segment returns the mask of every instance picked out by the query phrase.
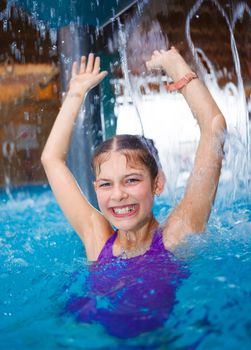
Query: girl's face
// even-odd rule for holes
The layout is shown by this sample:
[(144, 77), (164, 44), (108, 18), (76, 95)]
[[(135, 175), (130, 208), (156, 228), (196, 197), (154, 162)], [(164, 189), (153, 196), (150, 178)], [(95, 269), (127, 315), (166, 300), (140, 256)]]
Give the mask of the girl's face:
[(152, 216), (152, 210), (154, 195), (154, 186), (153, 181), (150, 176), (149, 170), (142, 164), (137, 164), (133, 165), (128, 163), (125, 156), (119, 152), (111, 151), (109, 158), (102, 163), (100, 167), (100, 171), (96, 178), (94, 184), (100, 209), (109, 222), (118, 229), (128, 231), (138, 230), (150, 220)]

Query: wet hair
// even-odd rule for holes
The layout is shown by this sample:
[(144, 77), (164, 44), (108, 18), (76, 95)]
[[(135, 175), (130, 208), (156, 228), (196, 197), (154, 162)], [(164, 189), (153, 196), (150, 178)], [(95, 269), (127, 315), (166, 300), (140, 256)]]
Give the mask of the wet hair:
[(111, 151), (119, 152), (125, 156), (128, 163), (131, 164), (139, 163), (145, 166), (149, 170), (152, 180), (155, 179), (161, 166), (159, 158), (158, 151), (155, 146), (153, 140), (147, 138), (143, 136), (123, 134), (124, 135), (117, 135), (112, 138), (107, 140), (101, 144), (95, 149), (92, 160), (92, 168), (95, 175), (100, 171), (100, 167), (103, 162), (108, 159)]

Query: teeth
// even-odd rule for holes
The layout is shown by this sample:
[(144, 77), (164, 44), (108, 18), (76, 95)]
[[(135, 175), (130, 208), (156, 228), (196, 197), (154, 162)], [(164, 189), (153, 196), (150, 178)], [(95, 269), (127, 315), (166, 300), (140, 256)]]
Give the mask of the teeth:
[(124, 214), (132, 212), (135, 208), (134, 204), (133, 206), (120, 208), (113, 208), (114, 212), (117, 214)]

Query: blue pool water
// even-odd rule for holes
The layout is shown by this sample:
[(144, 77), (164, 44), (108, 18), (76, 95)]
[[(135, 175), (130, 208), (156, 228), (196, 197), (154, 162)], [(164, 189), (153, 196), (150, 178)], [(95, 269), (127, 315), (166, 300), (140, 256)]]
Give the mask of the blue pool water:
[[(251, 207), (246, 194), (238, 195), (235, 201), (223, 206), (217, 201), (205, 234), (191, 237), (176, 253), (177, 257), (187, 264), (189, 273), (176, 290), (175, 301), (168, 319), (159, 327), (149, 332), (145, 332), (135, 337), (124, 339), (109, 334), (99, 322), (86, 323), (78, 322), (64, 310), (72, 294), (86, 296), (88, 292), (88, 286), (85, 282), (88, 275), (88, 265), (82, 244), (61, 213), (49, 188), (45, 187), (20, 188), (14, 191), (14, 200), (9, 200), (3, 191), (0, 195), (0, 247), (1, 251), (0, 294), (1, 335), (0, 342), (2, 349), (159, 349), (249, 349), (251, 342), (251, 215)], [(156, 204), (154, 211), (160, 221), (171, 208), (162, 201)]]

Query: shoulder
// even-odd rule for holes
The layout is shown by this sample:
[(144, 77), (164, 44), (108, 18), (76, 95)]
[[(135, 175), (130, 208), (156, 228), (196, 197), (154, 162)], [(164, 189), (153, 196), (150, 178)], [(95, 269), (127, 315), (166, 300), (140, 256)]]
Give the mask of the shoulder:
[(90, 230), (89, 234), (85, 236), (85, 240), (82, 239), (82, 240), (84, 244), (88, 261), (97, 261), (97, 260), (103, 249), (106, 245), (108, 242), (113, 236), (114, 231), (111, 226), (108, 225), (107, 227), (96, 227), (92, 230)]
[(163, 226), (162, 233), (163, 237), (163, 241), (165, 248), (169, 250), (173, 250), (177, 246), (181, 244), (188, 235), (202, 233), (204, 230), (204, 226), (200, 222), (200, 220), (194, 220), (189, 213), (189, 207), (183, 206), (179, 206), (175, 208), (167, 219)]

